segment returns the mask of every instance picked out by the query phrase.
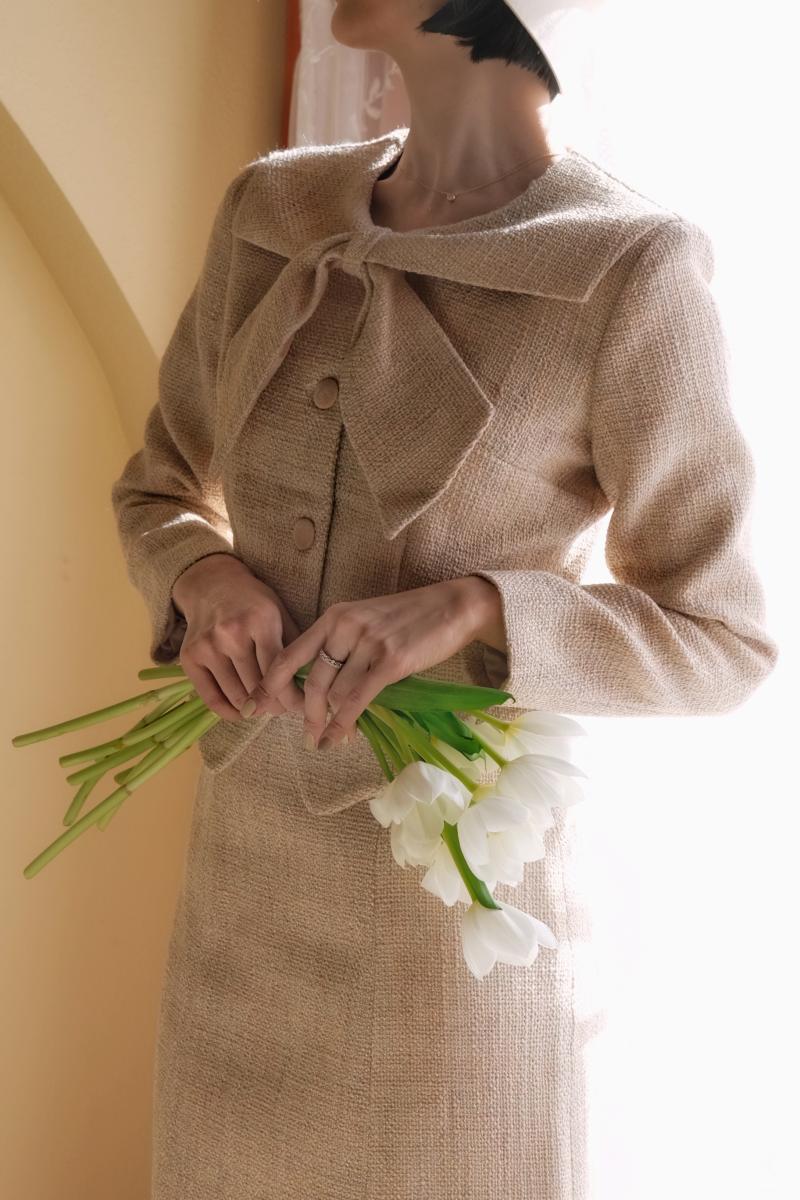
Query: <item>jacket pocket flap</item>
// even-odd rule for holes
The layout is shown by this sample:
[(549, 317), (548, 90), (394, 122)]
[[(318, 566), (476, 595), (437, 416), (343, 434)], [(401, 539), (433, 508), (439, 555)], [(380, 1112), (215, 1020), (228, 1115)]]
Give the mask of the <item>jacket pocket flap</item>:
[(211, 772), (220, 771), (232, 763), (238, 756), (270, 722), (273, 714), (263, 714), (255, 718), (232, 721), (222, 719), (200, 738), (198, 744), (199, 750), (204, 763)]

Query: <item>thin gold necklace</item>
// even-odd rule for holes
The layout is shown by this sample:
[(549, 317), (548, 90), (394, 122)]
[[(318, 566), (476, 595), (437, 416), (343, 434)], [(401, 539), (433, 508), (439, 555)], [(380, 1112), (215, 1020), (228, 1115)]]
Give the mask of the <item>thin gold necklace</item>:
[(465, 194), (469, 192), (482, 189), (507, 177), (522, 166), (532, 162), (547, 158), (559, 157), (559, 152), (551, 152), (551, 153), (534, 157), (519, 163), (508, 172), (492, 180), (487, 183), (458, 192), (444, 191), (440, 189), (434, 188), (411, 176), (405, 176), (412, 182), (416, 182), (427, 189), (436, 192), (441, 195), (445, 196), (448, 201), (453, 202), (457, 196)]

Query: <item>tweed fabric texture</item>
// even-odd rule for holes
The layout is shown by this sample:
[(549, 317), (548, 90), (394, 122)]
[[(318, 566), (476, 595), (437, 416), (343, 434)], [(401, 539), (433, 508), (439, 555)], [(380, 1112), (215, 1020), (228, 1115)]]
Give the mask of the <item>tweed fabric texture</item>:
[[(765, 627), (765, 597), (749, 551), (749, 508), (755, 480), (752, 457), (731, 408), (727, 345), (712, 292), (713, 251), (700, 226), (641, 194), (574, 149), (507, 205), (449, 225), (399, 233), (373, 223), (369, 207), (374, 181), (402, 152), (406, 128), (367, 141), (273, 151), (243, 168), (228, 185), (215, 218), (201, 271), (165, 353), (143, 443), (112, 487), (112, 501), (129, 575), (149, 608), (153, 662), (174, 661), (186, 629), (170, 590), (187, 565), (212, 552), (234, 553), (280, 594), (302, 630), (334, 602), (384, 594), (468, 574), (484, 575), (500, 592), (508, 645), (505, 654), (476, 641), (428, 671), (431, 676), (503, 686), (515, 697), (505, 714), (538, 708), (576, 714), (642, 715), (722, 712), (739, 705), (773, 668), (779, 650)], [(383, 781), (367, 742), (312, 755), (300, 749), (301, 714), (220, 722), (200, 740), (201, 770), (181, 896), (169, 949), (159, 1031), (154, 1119), (153, 1200), (330, 1198), (357, 1200), (579, 1200), (586, 1190), (583, 1046), (602, 1017), (580, 965), (589, 925), (571, 865), (575, 817), (559, 815), (544, 860), (528, 865), (525, 882), (495, 894), (549, 922), (561, 944), (525, 970), (501, 964), (482, 982), (471, 977), (461, 957), (458, 916), (420, 888), (413, 868), (400, 872), (366, 803)], [(614, 583), (581, 582), (599, 520), (610, 512), (605, 551)], [(335, 380), (335, 404), (317, 408), (314, 390), (322, 378)], [(301, 550), (291, 534), (300, 517), (313, 523), (312, 543)]]

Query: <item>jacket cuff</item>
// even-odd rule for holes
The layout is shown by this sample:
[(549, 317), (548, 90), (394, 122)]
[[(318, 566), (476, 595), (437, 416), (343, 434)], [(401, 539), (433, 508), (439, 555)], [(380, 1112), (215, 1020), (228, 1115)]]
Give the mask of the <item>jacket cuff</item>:
[(484, 669), (491, 684), (511, 693), (518, 708), (601, 716), (676, 715), (727, 712), (740, 704), (772, 669), (777, 657), (777, 645), (756, 621), (747, 637), (730, 630), (720, 618), (694, 617), (657, 606), (653, 599), (635, 588), (612, 583), (580, 584), (543, 569), (483, 569), (470, 572), (491, 581), (499, 590), (508, 651), (504, 653), (480, 643)]
[(159, 546), (149, 548), (129, 570), (131, 581), (144, 597), (150, 619), (151, 635), (149, 652), (151, 660), (157, 664), (172, 663), (177, 659), (186, 630), (186, 621), (172, 600), (172, 588), (179, 575), (195, 562), (211, 554), (226, 553), (237, 557), (230, 543), (221, 535), (209, 528), (202, 528), (199, 524), (190, 534), (185, 523), (171, 530), (159, 529)]
[(484, 670), (491, 686), (511, 693), (513, 699), (506, 704), (528, 709), (542, 709), (546, 706), (542, 699), (547, 678), (553, 679), (552, 668), (546, 661), (548, 643), (552, 644), (544, 627), (552, 602), (552, 595), (546, 581), (547, 572), (532, 570), (477, 569), (470, 572), (493, 583), (499, 592), (507, 646), (506, 652), (479, 642)]

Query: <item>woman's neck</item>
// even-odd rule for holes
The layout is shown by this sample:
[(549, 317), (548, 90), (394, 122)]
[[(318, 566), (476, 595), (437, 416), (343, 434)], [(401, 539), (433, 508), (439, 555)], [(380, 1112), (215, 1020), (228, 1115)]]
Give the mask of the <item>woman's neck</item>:
[(528, 156), (535, 161), (524, 163), (515, 170), (506, 167), (505, 178), (459, 195), (452, 201), (441, 195), (422, 186), (401, 169), (407, 153), (407, 148), (374, 183), (370, 205), (371, 219), (375, 224), (400, 232), (452, 223), (489, 212), (506, 205), (527, 188), (532, 181), (542, 175), (565, 151), (565, 147), (552, 143), (552, 149)]

